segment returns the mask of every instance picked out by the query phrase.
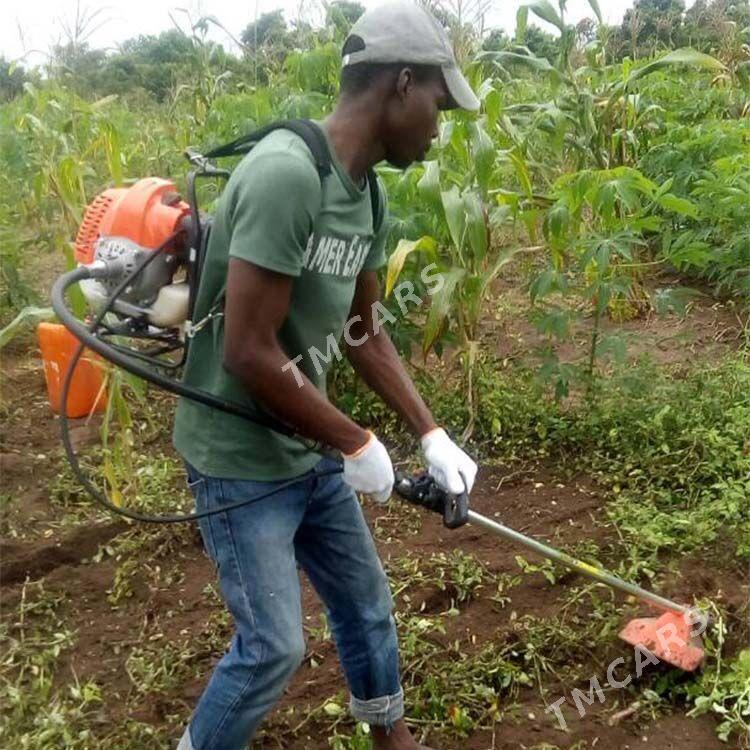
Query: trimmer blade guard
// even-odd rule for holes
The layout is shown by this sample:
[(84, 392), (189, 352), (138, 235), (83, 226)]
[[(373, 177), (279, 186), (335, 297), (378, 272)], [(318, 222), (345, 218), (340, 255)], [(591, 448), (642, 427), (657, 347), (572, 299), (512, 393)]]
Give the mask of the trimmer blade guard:
[(658, 659), (685, 671), (694, 671), (702, 664), (705, 654), (699, 637), (692, 634), (693, 627), (684, 614), (676, 612), (667, 612), (659, 617), (634, 619), (626, 625), (619, 635), (621, 639), (633, 646), (646, 649)]

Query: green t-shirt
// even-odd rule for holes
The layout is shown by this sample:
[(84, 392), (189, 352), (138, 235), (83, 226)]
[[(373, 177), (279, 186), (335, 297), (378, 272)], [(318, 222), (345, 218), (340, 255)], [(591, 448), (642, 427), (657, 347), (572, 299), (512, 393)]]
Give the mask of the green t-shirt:
[[(279, 332), (279, 341), (290, 360), (303, 354), (296, 366), (325, 394), (327, 363), (308, 354), (311, 346), (326, 355), (330, 333), (339, 341), (350, 310), (358, 273), (383, 265), (386, 220), (375, 228), (369, 186), (358, 187), (332, 153), (332, 173), (321, 181), (314, 159), (303, 140), (289, 130), (277, 130), (265, 137), (235, 168), (218, 203), (206, 253), (194, 316), (197, 323), (211, 310), (224, 292), (229, 256), (241, 258), (262, 267), (294, 277), (289, 312)], [(181, 399), (176, 413), (173, 441), (178, 452), (203, 474), (216, 477), (269, 481), (295, 477), (309, 470), (321, 458), (299, 442), (248, 421), (187, 399)], [(223, 368), (224, 318), (216, 316), (191, 341), (184, 377), (186, 383), (253, 409), (253, 400), (242, 384)], [(379, 184), (383, 218), (386, 212), (384, 191)]]

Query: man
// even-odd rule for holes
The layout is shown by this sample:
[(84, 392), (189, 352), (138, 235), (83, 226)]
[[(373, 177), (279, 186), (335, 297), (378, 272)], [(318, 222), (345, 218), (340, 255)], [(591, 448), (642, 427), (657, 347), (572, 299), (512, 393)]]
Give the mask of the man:
[(352, 421), (327, 400), (320, 354), (344, 334), (348, 357), (358, 374), (404, 419), (421, 444), (430, 473), (449, 492), (471, 491), (477, 465), (439, 428), (412, 383), (373, 310), (380, 297), (376, 272), (384, 263), (385, 219), (374, 215), (366, 173), (382, 159), (402, 168), (423, 158), (436, 134), (439, 111), (460, 106), (474, 111), (480, 105), (458, 69), (445, 32), (428, 12), (404, 0), (368, 11), (358, 20), (345, 44), (340, 101), (323, 125), (332, 160), (332, 172), (322, 180), (310, 151), (301, 138), (287, 129), (272, 132), (237, 166), (218, 204), (196, 307), (196, 319), (212, 310), (225, 289), (224, 317), (212, 317), (191, 345), (185, 380), (226, 398), (258, 406), (304, 436), (339, 449), (344, 456), (344, 474), (333, 474), (334, 462), (275, 432), (191, 401), (180, 402), (173, 441), (188, 464), (188, 477), (199, 510), (212, 509), (289, 484), (282, 491), (241, 508), (204, 518), (200, 528), (209, 555), (217, 566), (224, 599), (237, 626), (229, 652), (219, 661), (180, 743), (179, 750), (238, 750), (244, 748), (305, 656), (297, 563), (304, 569), (324, 604), (350, 691), (352, 716), (370, 725), (376, 750), (416, 750), (420, 748), (405, 725), (396, 633), (389, 588), (355, 492), (386, 502), (395, 478), (388, 451), (373, 433)]

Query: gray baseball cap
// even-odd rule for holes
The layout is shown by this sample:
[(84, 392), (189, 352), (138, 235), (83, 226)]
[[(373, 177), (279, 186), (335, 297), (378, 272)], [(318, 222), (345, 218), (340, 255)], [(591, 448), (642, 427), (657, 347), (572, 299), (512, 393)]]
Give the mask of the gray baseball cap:
[(458, 67), (448, 35), (437, 19), (427, 10), (408, 0), (397, 0), (385, 3), (365, 12), (351, 28), (350, 37), (355, 36), (360, 38), (364, 46), (343, 56), (343, 66), (365, 63), (398, 63), (440, 66), (449, 92), (458, 107), (472, 111), (478, 110), (481, 104)]

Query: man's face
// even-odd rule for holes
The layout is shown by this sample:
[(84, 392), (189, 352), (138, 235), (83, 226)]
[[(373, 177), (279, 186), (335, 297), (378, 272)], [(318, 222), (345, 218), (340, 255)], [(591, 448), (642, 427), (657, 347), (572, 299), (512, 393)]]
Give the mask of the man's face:
[(412, 71), (405, 67), (399, 74), (395, 91), (386, 104), (384, 123), (383, 143), (386, 151), (385, 158), (391, 164), (399, 168), (406, 168), (415, 161), (423, 161), (431, 145), (432, 141), (438, 134), (438, 120), (440, 111), (449, 108), (451, 99), (441, 74), (431, 76), (425, 80), (417, 82)]

